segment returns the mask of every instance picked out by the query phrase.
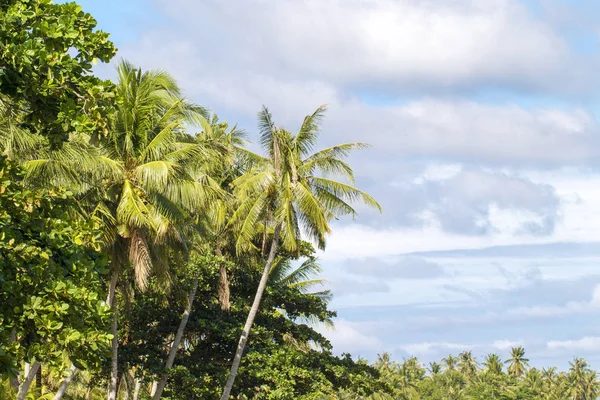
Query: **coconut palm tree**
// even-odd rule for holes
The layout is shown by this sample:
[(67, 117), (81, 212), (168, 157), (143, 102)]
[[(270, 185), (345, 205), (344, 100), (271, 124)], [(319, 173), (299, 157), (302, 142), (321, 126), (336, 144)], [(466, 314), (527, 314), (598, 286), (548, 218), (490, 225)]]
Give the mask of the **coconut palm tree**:
[(483, 364), (485, 371), (494, 374), (498, 375), (502, 374), (503, 364), (501, 359), (499, 355), (493, 353), (487, 355)]
[(171, 76), (162, 71), (148, 71), (144, 72), (123, 61), (118, 68), (119, 77), (116, 90), (119, 105), (110, 122), (111, 129), (107, 138), (101, 141), (101, 146), (107, 157), (116, 164), (118, 173), (111, 176), (98, 193), (100, 200), (95, 207), (94, 216), (104, 224), (111, 257), (112, 274), (108, 300), (114, 311), (113, 324), (113, 352), (111, 364), (111, 375), (108, 400), (116, 400), (118, 366), (117, 362), (116, 313), (115, 292), (120, 271), (125, 266), (133, 267), (137, 287), (144, 289), (152, 267), (166, 267), (166, 244), (183, 243), (183, 238), (177, 225), (220, 193), (219, 188), (206, 181), (201, 182), (198, 175), (205, 163), (210, 162), (211, 153), (202, 145), (181, 140), (187, 124), (201, 122), (204, 112), (202, 108), (190, 103), (182, 96), (178, 86)]
[[(219, 188), (224, 194), (232, 180), (238, 176), (247, 157), (244, 148), (246, 141), (246, 133), (235, 126), (230, 128), (226, 122), (220, 122), (216, 114), (211, 114), (207, 119), (201, 118), (200, 123), (202, 131), (196, 134), (191, 141), (207, 149), (211, 149), (220, 156), (218, 162), (208, 162), (201, 165), (197, 169), (196, 174), (200, 181), (206, 182), (212, 187)], [(221, 259), (219, 267), (220, 276), (218, 288), (218, 298), (223, 310), (230, 311), (230, 299), (229, 282), (227, 274), (227, 264), (223, 255), (223, 248), (233, 240), (233, 233), (230, 225), (226, 223), (228, 217), (234, 212), (234, 205), (232, 196), (225, 196), (215, 199), (205, 206), (201, 213), (194, 213), (195, 220), (189, 222), (199, 226), (203, 236), (194, 242), (209, 242), (216, 257)], [(183, 315), (168, 352), (164, 371), (158, 381), (152, 399), (159, 400), (167, 382), (169, 369), (173, 366), (180, 343), (192, 309), (198, 285), (198, 274), (194, 278)], [(204, 253), (206, 249), (198, 251)], [(193, 235), (196, 239), (199, 235)]]
[(505, 361), (505, 364), (509, 364), (507, 370), (509, 374), (516, 377), (520, 377), (526, 370), (528, 366), (529, 359), (525, 358), (525, 349), (521, 346), (511, 348), (511, 355), (509, 359)]
[(185, 100), (173, 78), (164, 71), (143, 71), (124, 61), (118, 67), (118, 81), (116, 87), (117, 106), (109, 122), (110, 131), (106, 137), (98, 138), (76, 137), (60, 150), (50, 150), (41, 158), (28, 160), (22, 164), (30, 181), (66, 185), (78, 194), (81, 206), (102, 226), (107, 251), (110, 255), (112, 271), (107, 300), (113, 311), (111, 373), (109, 384), (108, 399), (115, 400), (117, 391), (118, 351), (116, 293), (120, 274), (124, 268), (133, 268), (137, 288), (145, 289), (151, 269), (166, 269), (167, 246), (181, 245), (185, 242), (177, 223), (184, 222), (189, 215), (219, 195), (220, 189), (209, 182), (199, 180), (203, 165), (209, 162), (213, 153), (200, 144), (185, 140), (186, 126), (200, 123), (205, 110)]
[[(194, 138), (195, 142), (207, 148), (215, 149), (220, 155), (219, 162), (205, 164), (202, 171), (206, 180), (226, 191), (230, 189), (231, 182), (240, 176), (243, 170), (248, 168), (252, 161), (253, 153), (246, 150), (247, 138), (246, 132), (236, 126), (230, 127), (228, 123), (220, 121), (217, 115), (211, 114), (207, 119), (201, 119), (202, 131), (196, 134)], [(233, 229), (227, 222), (235, 210), (236, 205), (232, 197), (227, 197), (212, 202), (204, 214), (199, 216), (204, 230), (204, 234), (211, 243), (217, 256), (222, 256), (224, 247), (228, 244), (235, 241)], [(220, 278), (218, 288), (219, 301), (224, 311), (229, 311), (230, 305), (229, 281), (225, 264), (220, 266)]]
[(458, 366), (461, 373), (469, 380), (475, 376), (477, 372), (477, 363), (475, 359), (472, 355), (472, 351), (465, 351), (460, 353), (458, 358), (459, 358)]
[(447, 371), (455, 370), (457, 365), (458, 359), (450, 354), (448, 356), (441, 361), (444, 367), (444, 370)]
[(430, 362), (429, 365), (428, 369), (432, 377), (434, 377), (442, 372), (442, 366), (440, 363), (434, 362)]
[[(343, 215), (356, 213), (351, 203), (358, 200), (370, 206), (380, 209), (379, 205), (372, 197), (355, 188), (352, 168), (342, 159), (355, 149), (365, 148), (364, 144), (352, 143), (335, 146), (313, 153), (320, 130), (320, 123), (326, 110), (324, 106), (318, 108), (312, 115), (306, 116), (297, 134), (293, 134), (281, 127), (276, 127), (269, 111), (265, 107), (259, 114), (259, 125), (260, 143), (267, 156), (257, 159), (258, 165), (233, 182), (240, 204), (231, 220), (240, 226), (236, 247), (240, 253), (257, 248), (253, 241), (257, 235), (272, 229), (271, 243), (260, 283), (237, 347), (230, 372), (221, 399), (228, 400), (247, 340), (280, 245), (290, 251), (297, 251), (302, 232), (310, 240), (316, 242), (319, 248), (324, 248), (327, 234), (331, 232), (329, 221)], [(342, 183), (331, 177), (340, 176), (346, 178), (350, 183)]]

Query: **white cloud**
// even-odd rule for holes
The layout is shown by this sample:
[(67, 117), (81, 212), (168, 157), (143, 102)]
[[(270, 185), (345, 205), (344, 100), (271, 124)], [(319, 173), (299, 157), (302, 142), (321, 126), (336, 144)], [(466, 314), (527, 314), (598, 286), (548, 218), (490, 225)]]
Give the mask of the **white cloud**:
[[(234, 58), (246, 68), (272, 73), (316, 76), (344, 84), (393, 82), (396, 86), (419, 85), (445, 87), (470, 86), (481, 82), (495, 85), (504, 83), (524, 87), (535, 87), (565, 84), (552, 78), (560, 72), (569, 72), (571, 54), (565, 41), (556, 34), (550, 26), (530, 15), (526, 7), (514, 0), (495, 0), (439, 2), (430, 0), (319, 0), (272, 2), (262, 0), (229, 2), (180, 0), (170, 1), (160, 0), (156, 2), (174, 19), (171, 36), (197, 43), (204, 43), (208, 37), (218, 37), (220, 41), (215, 47), (220, 50), (234, 44), (240, 44)], [(207, 44), (203, 52), (214, 53), (218, 61), (228, 55), (210, 49)], [(198, 24), (198, 15), (202, 16), (202, 24)], [(160, 32), (165, 37), (170, 32)]]
[(555, 350), (580, 351), (591, 351), (595, 352), (600, 350), (600, 337), (584, 337), (577, 340), (573, 340), (557, 341), (555, 340), (546, 342), (548, 349)]
[(492, 344), (491, 346), (501, 351), (505, 351), (509, 350), (514, 347), (522, 346), (524, 342), (520, 341), (500, 340), (495, 340)]
[(456, 162), (475, 161), (486, 165), (536, 165), (579, 164), (588, 162), (600, 152), (594, 146), (599, 142), (598, 135), (600, 131), (598, 124), (590, 114), (580, 109), (566, 110), (555, 108), (526, 109), (512, 104), (497, 104), (493, 105), (464, 100), (448, 99), (430, 99), (412, 100), (406, 104), (391, 106), (369, 106), (357, 101), (340, 102), (332, 107), (330, 116), (326, 121), (326, 131), (333, 135), (351, 133), (350, 139), (368, 140), (380, 153), (390, 155), (397, 164), (399, 155), (428, 156)]
[(477, 236), (446, 233), (438, 227), (412, 228), (397, 228), (379, 229), (357, 224), (342, 226), (336, 226), (334, 232), (328, 240), (327, 250), (319, 255), (322, 259), (331, 260), (341, 260), (357, 258), (378, 257), (384, 257), (413, 252), (448, 250), (459, 249), (477, 249), (492, 246), (525, 244), (548, 243), (549, 239), (536, 236), (524, 236), (516, 237), (511, 234), (505, 234), (499, 233), (492, 236)]
[(434, 279), (445, 275), (444, 269), (438, 264), (419, 257), (404, 257), (399, 260), (387, 261), (379, 259), (369, 259), (347, 263), (346, 270), (354, 274), (379, 278), (388, 280), (395, 279)]
[(409, 354), (422, 356), (427, 355), (443, 354), (448, 351), (453, 352), (471, 351), (476, 350), (488, 350), (491, 348), (504, 352), (511, 349), (512, 347), (521, 346), (523, 342), (520, 340), (516, 341), (504, 340), (495, 340), (490, 344), (465, 344), (449, 342), (427, 342), (403, 345), (399, 347)]
[(321, 328), (317, 328), (321, 333), (329, 339), (333, 346), (334, 350), (339, 353), (351, 350), (355, 352), (364, 352), (381, 351), (383, 344), (376, 336), (361, 332), (361, 328), (360, 324), (341, 319), (337, 319), (335, 322), (335, 329), (332, 331)]
[(448, 350), (457, 351), (461, 351), (470, 349), (474, 347), (473, 345), (461, 344), (457, 343), (441, 342), (426, 342), (422, 343), (407, 344), (399, 347), (410, 355), (423, 355), (440, 353), (440, 352)]

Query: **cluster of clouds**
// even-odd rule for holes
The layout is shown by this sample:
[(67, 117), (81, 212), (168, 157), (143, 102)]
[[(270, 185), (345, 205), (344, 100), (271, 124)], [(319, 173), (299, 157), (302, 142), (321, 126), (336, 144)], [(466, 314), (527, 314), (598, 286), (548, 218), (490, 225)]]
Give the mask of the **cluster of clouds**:
[[(125, 37), (115, 37), (122, 56), (145, 68), (165, 68), (181, 81), (188, 96), (254, 133), (254, 116), (262, 104), (269, 106), (277, 123), (293, 128), (321, 103), (330, 105), (321, 145), (364, 140), (374, 147), (352, 157), (360, 187), (374, 195), (384, 207), (384, 216), (359, 207), (359, 221), (338, 223), (322, 258), (341, 316), (335, 332), (326, 332), (338, 350), (372, 354), (393, 344), (401, 353), (435, 354), (469, 348), (505, 351), (519, 342), (549, 353), (600, 349), (600, 332), (583, 329), (585, 318), (600, 312), (600, 276), (591, 271), (575, 276), (548, 277), (547, 269), (531, 264), (566, 255), (564, 269), (585, 249), (594, 258), (600, 254), (598, 243), (581, 244), (600, 236), (600, 176), (597, 172), (600, 149), (600, 125), (597, 118), (600, 27), (593, 17), (600, 10), (596, 2), (562, 2), (554, 0), (298, 0), (279, 2), (264, 0), (201, 1), (185, 0), (154, 0), (142, 10), (160, 15), (154, 22), (141, 24)], [(378, 305), (412, 304), (413, 310), (386, 310), (382, 321), (358, 322), (358, 316), (367, 299)], [(487, 326), (481, 340), (444, 338), (449, 329)], [(408, 335), (400, 343), (396, 336), (372, 329), (380, 324)], [(558, 324), (569, 317), (580, 333), (560, 331)], [(548, 338), (543, 325), (554, 323), (562, 337)], [(112, 67), (98, 70), (100, 74), (113, 75)], [(410, 333), (428, 338), (410, 341)], [(488, 271), (483, 276), (471, 264)]]

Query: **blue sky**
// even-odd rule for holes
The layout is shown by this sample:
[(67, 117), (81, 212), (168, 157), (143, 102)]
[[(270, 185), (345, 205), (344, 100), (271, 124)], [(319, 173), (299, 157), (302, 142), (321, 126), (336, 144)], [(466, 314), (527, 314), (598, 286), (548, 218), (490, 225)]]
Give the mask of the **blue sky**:
[[(369, 142), (374, 147), (352, 157), (360, 186), (375, 195), (385, 208), (383, 216), (364, 209), (356, 219), (337, 222), (325, 253), (320, 255), (339, 315), (334, 332), (325, 331), (337, 351), (370, 358), (387, 349), (398, 359), (414, 354), (427, 361), (470, 348), (479, 356), (491, 351), (504, 355), (517, 343), (525, 346), (533, 365), (567, 365), (572, 356), (583, 356), (600, 369), (600, 173), (598, 166), (600, 147), (600, 25), (597, 21), (600, 7), (596, 1), (520, 0), (441, 1), (431, 0), (297, 0), (282, 2), (260, 0), (202, 1), (184, 0), (84, 1), (80, 3), (98, 19), (100, 28), (110, 32), (123, 57), (145, 68), (164, 68), (178, 78), (189, 97), (251, 133), (255, 131), (254, 115), (265, 103), (279, 123), (293, 128), (320, 104), (329, 104), (321, 145), (357, 140)], [(100, 66), (97, 73), (112, 77), (112, 66)]]

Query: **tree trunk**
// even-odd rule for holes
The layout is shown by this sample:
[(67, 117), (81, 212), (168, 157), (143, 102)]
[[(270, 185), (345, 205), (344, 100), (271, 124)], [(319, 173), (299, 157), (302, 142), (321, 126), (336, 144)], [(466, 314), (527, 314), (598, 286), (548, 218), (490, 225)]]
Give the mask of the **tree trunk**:
[(42, 394), (42, 388), (43, 384), (42, 379), (42, 367), (41, 364), (36, 373), (36, 390), (39, 394), (40, 397)]
[[(12, 387), (15, 393), (18, 392), (19, 388), (19, 379), (20, 378), (11, 376), (9, 379), (10, 386)], [(11, 343), (16, 341), (17, 340), (16, 327), (13, 327), (11, 331), (10, 339)]]
[(133, 397), (133, 400), (138, 400), (139, 395), (141, 387), (141, 380), (138, 378), (136, 378), (135, 381), (135, 385)]
[(150, 394), (153, 397), (155, 395), (157, 388), (158, 382), (155, 380), (154, 380), (151, 385)]
[(229, 376), (226, 383), (221, 399), (222, 400), (228, 400), (236, 377), (247, 340), (256, 315), (258, 311), (262, 297), (268, 281), (270, 271), (274, 261), (278, 249), (281, 226), (279, 223), (275, 228), (271, 247), (255, 297), (242, 332), (233, 361)]
[(59, 388), (57, 392), (53, 398), (53, 400), (61, 400), (64, 395), (69, 385), (75, 376), (77, 370), (74, 364), (70, 368), (70, 372), (68, 376), (64, 379)]
[(198, 286), (198, 276), (195, 276), (192, 289), (189, 295), (188, 302), (185, 309), (173, 342), (169, 352), (165, 367), (165, 371), (162, 375), (160, 380), (157, 385), (156, 391), (153, 395), (153, 400), (159, 400), (165, 387), (167, 382), (169, 369), (172, 368), (176, 355), (178, 349), (183, 336), (183, 334), (189, 318)]
[(129, 395), (130, 391), (129, 386), (130, 386), (125, 372), (123, 372), (121, 376), (121, 386), (124, 386), (124, 400), (129, 400)]
[(17, 395), (16, 400), (24, 400), (34, 379), (36, 376), (37, 372), (41, 365), (37, 360), (33, 365), (31, 365), (23, 382), (20, 387)]
[(111, 282), (107, 299), (113, 313), (111, 327), (111, 332), (113, 336), (112, 340), (111, 363), (111, 371), (107, 399), (110, 400), (116, 400), (118, 387), (118, 347), (117, 314), (116, 293), (116, 289), (118, 278), (118, 271), (113, 265), (113, 274), (112, 272)]
[[(226, 265), (221, 264), (219, 268), (219, 275), (218, 294), (219, 302), (223, 311), (230, 311), (230, 290), (228, 278), (227, 273)], [(222, 253), (220, 245), (217, 245), (216, 248), (215, 253), (218, 257), (222, 257)]]

